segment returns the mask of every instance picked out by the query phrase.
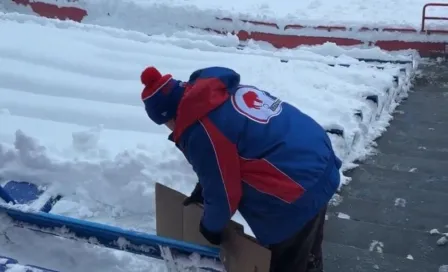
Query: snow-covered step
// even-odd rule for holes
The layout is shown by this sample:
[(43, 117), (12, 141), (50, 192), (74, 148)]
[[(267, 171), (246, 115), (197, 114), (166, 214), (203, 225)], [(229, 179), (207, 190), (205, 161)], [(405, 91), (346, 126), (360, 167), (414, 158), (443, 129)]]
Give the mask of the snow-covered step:
[[(329, 214), (345, 218), (349, 217), (350, 220), (361, 221), (378, 224), (411, 229), (427, 232), (435, 228), (442, 228), (447, 224), (448, 212), (445, 205), (439, 206), (434, 205), (434, 210), (427, 210), (415, 209), (405, 206), (408, 205), (405, 198), (397, 198), (393, 200), (382, 201), (369, 199), (371, 197), (359, 198), (349, 197), (350, 193), (344, 193), (344, 200), (338, 205), (329, 207)], [(376, 191), (370, 187), (365, 190)], [(388, 194), (394, 194), (393, 190)]]
[[(418, 172), (408, 172), (396, 171), (391, 169), (381, 168), (374, 165), (367, 165), (365, 164), (360, 166), (350, 173), (353, 181), (349, 186), (354, 186), (358, 183), (363, 186), (371, 188), (384, 187), (390, 190), (401, 189), (405, 190), (409, 188), (429, 191), (434, 192), (448, 192), (448, 176), (441, 176), (434, 173), (427, 174)], [(343, 190), (348, 190), (346, 186)]]
[(448, 254), (448, 247), (438, 246), (437, 241), (438, 237), (431, 236), (428, 232), (407, 229), (347, 219), (330, 216), (326, 223), (326, 227), (324, 236), (327, 241), (344, 245), (353, 246), (358, 248), (380, 253), (395, 255), (402, 258), (406, 258), (409, 255), (413, 256), (415, 260), (439, 265), (443, 265), (446, 262)]
[(324, 242), (325, 259), (324, 268), (326, 272), (378, 272), (376, 271), (393, 272), (397, 271), (404, 272), (430, 272), (437, 271), (438, 265), (422, 262), (414, 259), (414, 256), (410, 255), (405, 258), (395, 256), (387, 254), (381, 254), (376, 251), (373, 252), (368, 250), (329, 242)]

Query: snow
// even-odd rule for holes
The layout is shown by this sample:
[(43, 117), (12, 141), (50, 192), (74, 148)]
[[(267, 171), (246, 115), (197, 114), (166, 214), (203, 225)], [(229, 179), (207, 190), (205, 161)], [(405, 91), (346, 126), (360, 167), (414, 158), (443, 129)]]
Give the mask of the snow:
[(350, 219), (351, 218), (350, 215), (340, 212), (338, 214), (338, 218), (345, 219)]
[(407, 201), (405, 199), (401, 198), (397, 198), (395, 199), (395, 203), (394, 205), (398, 207), (404, 207), (402, 208), (406, 207), (406, 205)]
[(287, 0), (271, 1), (248, 0), (246, 1), (236, 1), (229, 5), (228, 1), (222, 0), (215, 1), (199, 0), (173, 0), (169, 1), (155, 0), (133, 0), (139, 5), (158, 5), (165, 4), (169, 6), (196, 7), (205, 10), (219, 10), (233, 13), (256, 14), (261, 17), (284, 18), (304, 18), (312, 20), (319, 20), (323, 18), (330, 18), (334, 21), (338, 22), (348, 20), (345, 18), (350, 18), (350, 20), (363, 22), (372, 20), (377, 21), (385, 21), (389, 22), (398, 18), (416, 18), (418, 21), (422, 6), (428, 2), (424, 0), (413, 0), (409, 1), (398, 0), (392, 1), (382, 0), (372, 3), (368, 3), (361, 1), (344, 1), (331, 2), (315, 1), (309, 0), (292, 2)]
[[(86, 11), (88, 15), (81, 22), (97, 25), (110, 26), (130, 30), (138, 31), (151, 35), (171, 35), (181, 30), (188, 35), (193, 32), (197, 34), (204, 34), (203, 29), (225, 30), (229, 33), (236, 33), (242, 30), (250, 33), (255, 32), (270, 33), (284, 35), (350, 38), (360, 40), (366, 45), (379, 41), (394, 41), (399, 40), (406, 41), (446, 42), (446, 35), (441, 34), (421, 35), (417, 33), (398, 33), (387, 31), (357, 31), (364, 26), (371, 29), (396, 28), (412, 28), (420, 31), (422, 6), (427, 2), (423, 0), (414, 0), (376, 1), (372, 3), (359, 0), (349, 0), (329, 2), (310, 0), (290, 2), (285, 4), (285, 0), (281, 1), (236, 1), (230, 5), (224, 1), (186, 1), (176, 0), (172, 1), (150, 0), (80, 0), (76, 1), (64, 0), (41, 0), (32, 2), (46, 2), (54, 5), (75, 7)], [(0, 8), (9, 12), (18, 12), (28, 14), (35, 14), (30, 6), (17, 5), (8, 0)], [(448, 29), (446, 21), (436, 20), (427, 20), (425, 29)], [(447, 7), (429, 7), (427, 16), (445, 16)], [(330, 30), (318, 30), (311, 28), (324, 25), (341, 26), (349, 27), (353, 31)], [(277, 27), (250, 23), (246, 20), (276, 23)], [(290, 25), (297, 25), (308, 26), (305, 28), (286, 27)], [(234, 21), (222, 20), (216, 18), (230, 18)], [(233, 44), (238, 38), (233, 35)], [(210, 41), (214, 44), (219, 38)], [(255, 7), (262, 5), (262, 9)]]
[(431, 231), (430, 229), (430, 234), (433, 235), (440, 234), (440, 233), (438, 229), (432, 229)]
[(443, 246), (447, 244), (448, 244), (448, 231), (447, 233), (443, 233), (441, 232), (437, 229), (433, 229), (428, 232), (432, 235), (439, 235), (440, 237), (436, 242), (437, 245), (439, 246)]
[[(56, 21), (16, 13), (0, 13), (0, 124), (0, 176), (2, 180), (14, 179), (31, 181), (48, 187), (48, 193), (65, 195), (54, 207), (53, 213), (104, 223), (151, 233), (155, 232), (154, 183), (160, 182), (189, 195), (196, 182), (196, 177), (183, 156), (167, 139), (168, 129), (153, 124), (146, 115), (140, 97), (142, 87), (139, 81), (140, 72), (148, 65), (155, 65), (164, 73), (171, 73), (175, 78), (186, 80), (195, 69), (218, 65), (230, 67), (241, 73), (243, 82), (261, 87), (298, 107), (328, 129), (344, 129), (344, 137), (330, 135), (337, 154), (344, 162), (344, 170), (354, 167), (353, 161), (372, 152), (372, 141), (386, 129), (393, 110), (397, 105), (394, 99), (407, 94), (410, 73), (399, 73), (400, 65), (380, 64), (384, 69), (376, 69), (374, 64), (357, 61), (356, 57), (387, 59), (412, 59), (408, 52), (391, 54), (376, 49), (343, 49), (332, 44), (298, 49), (273, 51), (253, 45), (243, 50), (215, 45), (219, 43), (229, 44), (237, 41), (231, 36), (220, 37), (189, 32), (175, 32), (172, 36), (158, 35), (149, 36), (142, 33), (92, 25)], [(89, 271), (89, 267), (96, 267), (95, 271), (164, 271), (160, 263), (142, 257), (48, 236), (36, 234), (25, 229), (17, 229), (2, 218), (1, 230), (8, 234), (0, 236), (0, 253), (24, 262), (61, 270), (69, 263), (72, 271)], [(378, 95), (380, 107), (376, 108), (364, 98), (369, 95)], [(394, 87), (393, 76), (400, 76), (399, 86)], [(384, 245), (378, 242), (372, 246), (379, 252)], [(359, 111), (365, 116), (361, 122), (355, 113)], [(349, 63), (350, 67), (327, 64)], [(243, 223), (241, 216), (237, 214), (234, 219)]]
[[(79, 6), (88, 10), (92, 21), (109, 24), (116, 18), (120, 19), (123, 26), (140, 25), (152, 28), (150, 23), (157, 23), (168, 18), (172, 19), (203, 18), (223, 17), (240, 18), (270, 22), (274, 21), (280, 24), (331, 25), (367, 25), (409, 26), (419, 29), (420, 25), (423, 6), (429, 2), (425, 0), (381, 0), (373, 2), (368, 2), (360, 0), (342, 0), (336, 1), (308, 0), (296, 1), (280, 0), (276, 1), (260, 0), (233, 1), (229, 5), (229, 1), (221, 0), (210, 1), (204, 0), (91, 0), (74, 1), (39, 0), (39, 2), (44, 2), (66, 6)], [(446, 7), (429, 7), (427, 16), (446, 16)], [(441, 21), (428, 21), (430, 25)], [(448, 3), (447, 1), (437, 1), (441, 3)], [(124, 19), (125, 15), (129, 17)]]
[(375, 251), (377, 253), (381, 254), (383, 253), (384, 243), (376, 240), (373, 240), (370, 245), (369, 247), (369, 251), (373, 252)]
[(447, 236), (443, 236), (437, 240), (437, 245), (442, 246), (448, 244), (448, 238)]
[[(269, 21), (276, 21), (283, 20), (293, 22), (308, 22), (312, 24), (336, 25), (363, 24), (367, 23), (400, 26), (406, 25), (415, 26), (420, 26), (422, 10), (423, 6), (429, 2), (425, 0), (396, 0), (392, 1), (384, 0), (369, 2), (358, 0), (320, 1), (313, 0), (291, 1), (286, 0), (270, 1), (266, 0), (262, 1), (257, 0), (235, 1), (230, 6), (226, 0), (215, 1), (199, 0), (173, 0), (169, 1), (161, 0), (134, 0), (133, 2), (140, 6), (145, 7), (165, 5), (172, 7), (181, 7), (187, 9), (192, 9), (196, 8), (206, 12), (210, 12), (216, 10), (223, 16), (239, 17)], [(430, 16), (446, 16), (446, 7), (428, 9)], [(447, 1), (437, 1), (441, 3), (448, 3)]]

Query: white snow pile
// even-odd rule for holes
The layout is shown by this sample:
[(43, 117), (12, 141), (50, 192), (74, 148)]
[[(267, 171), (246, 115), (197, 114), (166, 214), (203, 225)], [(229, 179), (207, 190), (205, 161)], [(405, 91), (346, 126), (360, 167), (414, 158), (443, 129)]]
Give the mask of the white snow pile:
[(351, 218), (350, 215), (340, 212), (337, 214), (338, 218), (345, 219), (349, 220)]
[(436, 241), (437, 245), (442, 246), (447, 245), (448, 243), (448, 231), (447, 233), (443, 233), (441, 232), (437, 229), (434, 229), (430, 230), (430, 232), (431, 235), (437, 235), (441, 237)]
[[(394, 100), (408, 91), (410, 73), (400, 73), (398, 65), (384, 64), (382, 71), (349, 55), (362, 55), (362, 49), (346, 50), (326, 45), (310, 50), (290, 50), (293, 57), (287, 64), (279, 60), (286, 51), (269, 55), (267, 51), (252, 49), (245, 54), (208, 44), (208, 50), (186, 49), (192, 47), (192, 40), (163, 37), (149, 37), (140, 33), (52, 20), (14, 14), (0, 14), (2, 33), (7, 38), (0, 46), (0, 56), (4, 65), (0, 66), (1, 94), (0, 108), (6, 109), (10, 114), (0, 115), (4, 120), (3, 136), (13, 140), (10, 135), (19, 129), (53, 146), (69, 135), (72, 139), (71, 150), (66, 150), (62, 156), (67, 159), (67, 153), (76, 154), (75, 157), (93, 155), (102, 159), (111, 155), (111, 149), (122, 152), (123, 148), (144, 149), (148, 144), (153, 147), (170, 147), (165, 141), (166, 131), (151, 124), (142, 108), (138, 93), (142, 89), (137, 77), (146, 65), (154, 65), (164, 72), (171, 73), (177, 78), (186, 80), (191, 72), (204, 66), (221, 65), (230, 67), (241, 73), (244, 82), (259, 86), (295, 105), (314, 118), (326, 129), (342, 129), (345, 137), (331, 136), (338, 154), (345, 162), (345, 168), (352, 167), (351, 162), (368, 154), (371, 150), (372, 140), (385, 130), (392, 111), (397, 104)], [(367, 101), (366, 96), (379, 96), (378, 108)], [(39, 38), (32, 44), (27, 43), (30, 33)], [(352, 66), (348, 67), (326, 65), (345, 62)], [(340, 53), (336, 56), (326, 57), (324, 48), (329, 48), (330, 54)], [(394, 76), (400, 76), (398, 87), (393, 84)], [(362, 112), (363, 120), (354, 115)], [(370, 49), (365, 51), (370, 56), (374, 53)], [(56, 138), (53, 132), (56, 126), (58, 134)], [(35, 124), (22, 125), (31, 121)], [(198, 49), (204, 49), (199, 42)], [(103, 138), (109, 141), (105, 145)]]
[[(277, 23), (281, 28), (288, 24), (300, 24), (309, 26), (328, 25), (339, 25), (360, 27), (366, 25), (370, 26), (409, 27), (420, 29), (422, 8), (429, 1), (423, 0), (397, 0), (393, 1), (383, 0), (367, 3), (360, 0), (342, 0), (333, 2), (310, 0), (294, 1), (280, 0), (276, 1), (258, 0), (234, 1), (230, 4), (224, 0), (207, 1), (203, 0), (169, 0), (81, 0), (77, 1), (63, 0), (40, 0), (36, 2), (44, 2), (58, 5), (79, 7), (88, 11), (88, 15), (84, 22), (135, 30), (147, 33), (163, 28), (171, 27), (187, 29), (191, 25), (206, 27), (217, 25), (216, 17), (225, 18), (242, 19)], [(31, 8), (5, 3), (4, 10), (31, 13)], [(445, 16), (446, 8), (442, 7), (429, 7), (427, 16)], [(429, 26), (443, 25), (443, 22), (432, 20), (428, 21)]]
[[(370, 58), (377, 52), (379, 58), (391, 55), (378, 50), (344, 49), (331, 45), (317, 46), (313, 48), (274, 52), (251, 46), (245, 51), (217, 46), (211, 41), (217, 37), (192, 35), (156, 36), (104, 27), (44, 19), (26, 15), (0, 13), (0, 110), (0, 180), (27, 180), (47, 187), (50, 194), (61, 194), (65, 197), (55, 205), (52, 213), (153, 233), (155, 228), (154, 207), (154, 185), (157, 181), (188, 195), (197, 181), (194, 173), (182, 154), (167, 140), (168, 130), (154, 125), (147, 117), (140, 99), (141, 85), (139, 78), (141, 72), (147, 65), (154, 65), (164, 73), (171, 73), (176, 79), (187, 80), (193, 70), (209, 66), (224, 66), (232, 68), (241, 74), (243, 82), (258, 86), (289, 102), (314, 118), (326, 129), (340, 129), (344, 136), (330, 134), (336, 153), (344, 162), (344, 169), (354, 168), (353, 161), (372, 152), (375, 138), (385, 131), (394, 109), (399, 101), (408, 92), (413, 67), (381, 63), (382, 69), (376, 69), (375, 65), (359, 61), (355, 58), (364, 54)], [(146, 259), (70, 241), (70, 252), (64, 251), (61, 241), (55, 237), (34, 237), (25, 230), (18, 231), (8, 230), (8, 236), (0, 236), (0, 253), (17, 259), (25, 258), (27, 262), (62, 270), (67, 263), (73, 264), (73, 271), (86, 271), (96, 258), (101, 271), (118, 271), (125, 266), (127, 271), (158, 271)], [(378, 104), (366, 100), (368, 96), (378, 96)], [(36, 250), (36, 245), (51, 244), (51, 246)], [(82, 262), (73, 261), (71, 256), (82, 258)], [(394, 85), (394, 76), (399, 76), (399, 83)], [(244, 223), (239, 214), (233, 219)], [(411, 59), (407, 54), (396, 58)], [(335, 65), (350, 63), (350, 67)]]

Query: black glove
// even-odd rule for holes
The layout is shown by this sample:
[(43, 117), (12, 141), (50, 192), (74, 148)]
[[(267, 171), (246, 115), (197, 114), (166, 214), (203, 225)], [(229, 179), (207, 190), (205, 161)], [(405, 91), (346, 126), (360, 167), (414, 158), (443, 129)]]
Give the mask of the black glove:
[(202, 194), (202, 187), (198, 181), (193, 191), (190, 196), (185, 199), (183, 203), (184, 206), (188, 206), (188, 205), (196, 203), (203, 204), (204, 200)]
[(220, 245), (222, 241), (222, 233), (220, 232), (212, 232), (208, 230), (203, 226), (202, 221), (200, 223), (199, 230), (202, 235), (206, 238), (207, 241), (214, 245)]

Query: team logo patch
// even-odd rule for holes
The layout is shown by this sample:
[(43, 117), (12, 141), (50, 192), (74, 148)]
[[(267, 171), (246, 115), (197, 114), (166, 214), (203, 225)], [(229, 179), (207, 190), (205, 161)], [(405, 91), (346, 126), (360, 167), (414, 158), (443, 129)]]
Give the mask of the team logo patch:
[(265, 124), (268, 123), (271, 118), (280, 114), (282, 110), (282, 101), (267, 92), (255, 88), (249, 87), (240, 87), (236, 92), (234, 96), (232, 96), (232, 103), (235, 109), (241, 114), (249, 118), (254, 121)]

